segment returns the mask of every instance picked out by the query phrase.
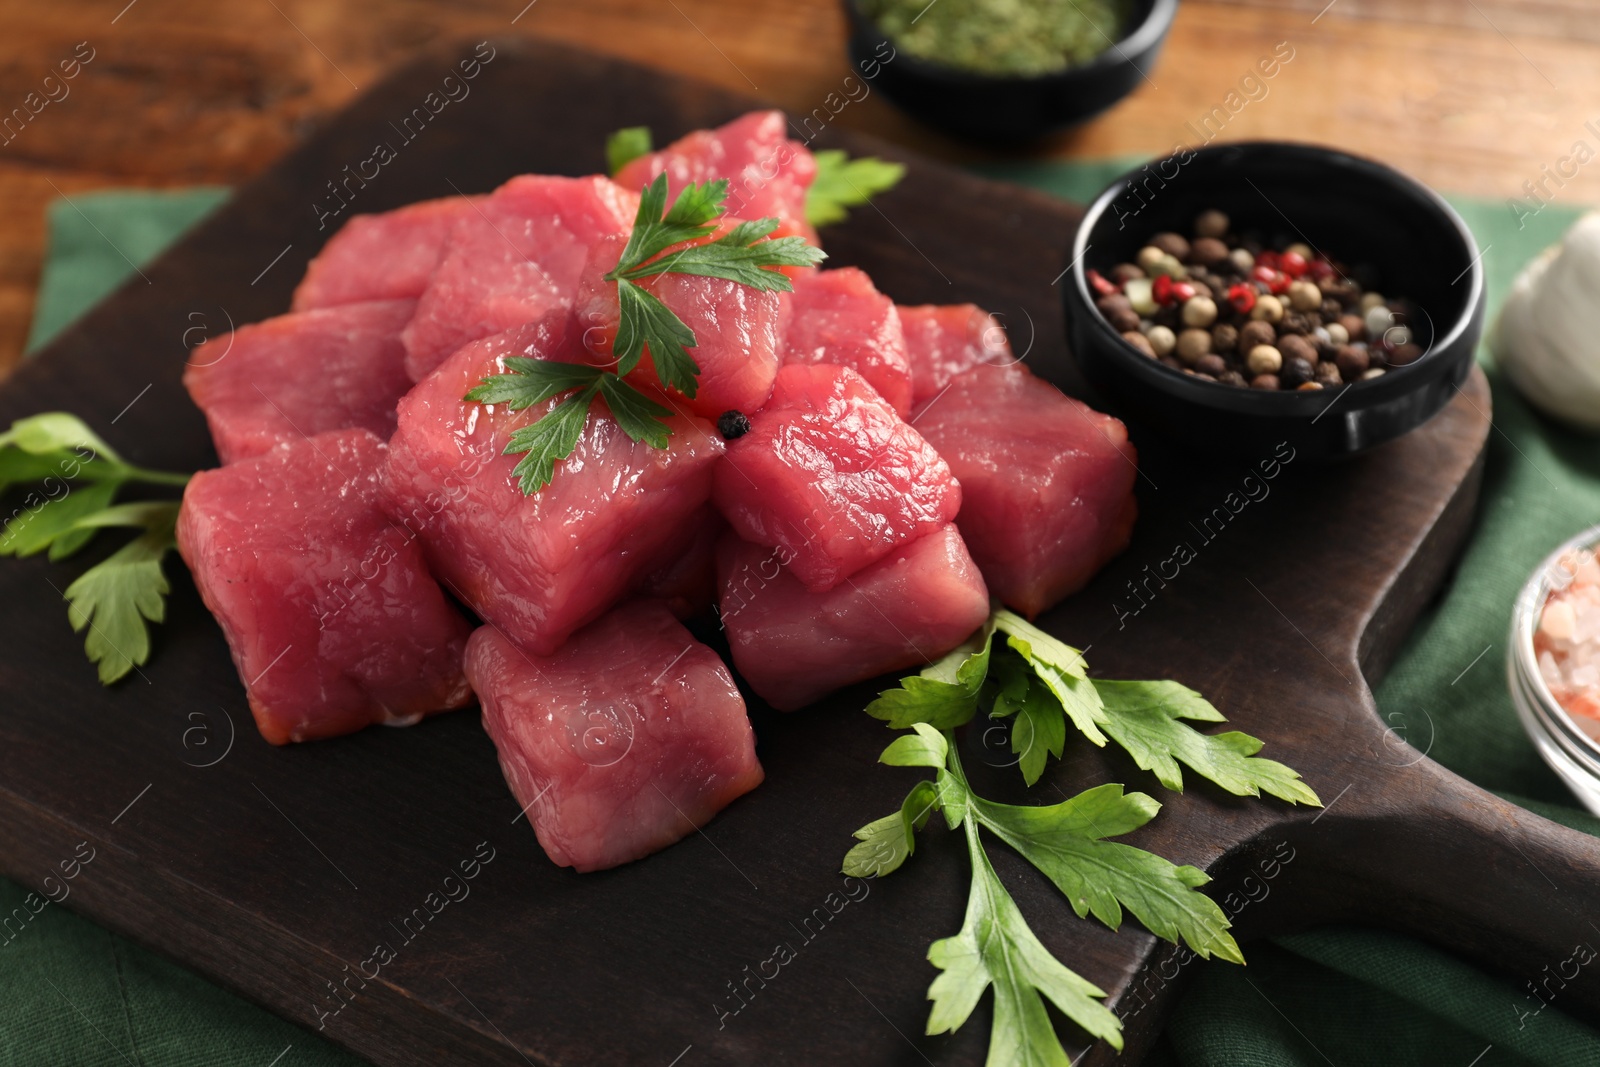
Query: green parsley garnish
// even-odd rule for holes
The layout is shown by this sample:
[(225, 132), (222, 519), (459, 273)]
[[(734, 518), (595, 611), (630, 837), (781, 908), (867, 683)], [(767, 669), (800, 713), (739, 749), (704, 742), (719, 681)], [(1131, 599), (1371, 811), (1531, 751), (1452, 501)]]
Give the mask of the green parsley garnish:
[[(815, 178), (808, 190), (804, 207), (806, 219), (811, 225), (819, 227), (844, 221), (848, 216), (848, 208), (867, 204), (873, 196), (893, 188), (904, 177), (905, 165), (872, 157), (850, 158), (844, 150), (828, 149), (812, 153), (818, 169)], [(619, 129), (607, 137), (605, 149), (609, 173), (613, 176), (634, 159), (652, 152), (653, 146), (651, 130), (646, 125)]]
[(609, 173), (614, 176), (630, 162), (652, 151), (652, 136), (649, 126), (638, 126), (620, 129), (609, 135), (606, 141), (605, 149)]
[(844, 221), (849, 215), (847, 208), (867, 204), (873, 196), (895, 186), (904, 176), (905, 168), (903, 164), (867, 157), (850, 159), (843, 150), (830, 149), (816, 152), (817, 175), (807, 194), (805, 209), (807, 220), (814, 226), (822, 226)]
[(989, 862), (980, 829), (1003, 841), (1056, 884), (1080, 918), (1091, 915), (1115, 931), (1125, 910), (1159, 938), (1187, 944), (1197, 955), (1244, 963), (1224, 912), (1198, 889), (1211, 880), (1203, 871), (1112, 840), (1152, 820), (1161, 806), (1150, 796), (1107, 783), (1046, 807), (989, 802), (973, 793), (958, 758), (953, 731), (985, 708), (991, 717), (1010, 719), (1012, 749), (1027, 785), (1039, 781), (1049, 756), (1063, 753), (1068, 724), (1096, 746), (1113, 739), (1169, 789), (1182, 789), (1180, 762), (1235, 795), (1258, 796), (1264, 791), (1294, 803), (1321, 804), (1316, 795), (1289, 767), (1256, 756), (1263, 743), (1242, 733), (1201, 734), (1182, 721), (1225, 721), (1200, 695), (1172, 681), (1112, 682), (1090, 679), (1081, 653), (1008, 611), (997, 609), (975, 639), (878, 698), (866, 710), (895, 728), (914, 731), (891, 742), (880, 758), (885, 765), (931, 767), (937, 775), (914, 786), (897, 812), (862, 827), (844, 860), (843, 873), (860, 877), (888, 875), (913, 855), (916, 835), (937, 809), (950, 829), (964, 831), (973, 877), (962, 931), (929, 947), (929, 959), (941, 971), (930, 987), (929, 1035), (953, 1031), (965, 1022), (988, 987), (994, 987), (995, 1007), (987, 1065), (1067, 1062), (1045, 1006), (1046, 999), (1089, 1034), (1122, 1048), (1121, 1023), (1102, 1003), (1105, 993), (1064, 966), (1038, 941)]
[(668, 208), (666, 175), (660, 175), (643, 191), (636, 221), (616, 268), (603, 277), (617, 285), (620, 318), (613, 346), (616, 370), (520, 358), (506, 358), (507, 373), (485, 378), (463, 398), (472, 402), (505, 404), (515, 411), (570, 393), (535, 422), (515, 431), (503, 453), (525, 454), (514, 470), (524, 494), (536, 493), (553, 479), (555, 465), (576, 449), (593, 400), (602, 398), (620, 427), (634, 440), (665, 449), (669, 430), (664, 420), (673, 412), (624, 379), (649, 351), (658, 384), (694, 398), (700, 369), (687, 350), (697, 344), (690, 328), (639, 282), (657, 274), (672, 273), (721, 278), (764, 291), (793, 291), (788, 278), (777, 267), (817, 265), (825, 255), (800, 237), (767, 238), (779, 225), (775, 218), (739, 222), (720, 238), (665, 254), (675, 246), (711, 236), (717, 229), (727, 191), (727, 180), (687, 185)]
[(51, 560), (65, 559), (85, 547), (100, 528), (119, 527), (140, 530), (139, 535), (105, 560), (87, 570), (64, 590), (74, 631), (86, 631), (85, 649), (103, 684), (111, 684), (147, 661), (151, 650), (148, 623), (162, 622), (169, 587), (160, 566), (167, 551), (176, 547), (175, 528), (179, 505), (176, 501), (112, 503), (122, 486), (137, 483), (181, 488), (189, 475), (144, 469), (127, 463), (76, 416), (54, 411), (16, 421), (0, 438), (0, 492), (19, 485), (35, 484), (0, 530), (0, 556), (26, 557), (47, 551)]

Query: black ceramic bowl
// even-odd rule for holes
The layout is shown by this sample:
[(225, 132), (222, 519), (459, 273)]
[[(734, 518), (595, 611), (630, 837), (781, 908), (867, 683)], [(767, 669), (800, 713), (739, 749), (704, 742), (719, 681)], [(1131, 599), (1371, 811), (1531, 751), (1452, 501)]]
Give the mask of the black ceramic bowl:
[[(1086, 378), (1115, 399), (1124, 417), (1189, 441), (1198, 449), (1254, 452), (1287, 440), (1302, 455), (1323, 459), (1356, 454), (1425, 423), (1450, 401), (1470, 372), (1484, 317), (1484, 276), (1475, 240), (1460, 216), (1438, 194), (1382, 163), (1327, 148), (1287, 142), (1246, 142), (1186, 150), (1131, 172), (1112, 184), (1091, 204), (1073, 242), (1063, 296), (1071, 349)], [(1335, 260), (1373, 268), (1372, 289), (1415, 305), (1414, 340), (1424, 348), (1423, 356), (1378, 378), (1318, 392), (1269, 392), (1204, 381), (1160, 363), (1127, 343), (1096, 310), (1086, 276), (1091, 268), (1107, 274), (1115, 264), (1132, 261), (1151, 236), (1164, 230), (1190, 234), (1194, 218), (1208, 207), (1226, 212), (1236, 232), (1257, 230), (1273, 243), (1302, 241)]]
[(918, 58), (898, 48), (860, 9), (859, 0), (843, 0), (851, 27), (850, 54), (857, 71), (911, 115), (954, 136), (991, 143), (1020, 143), (1085, 121), (1119, 102), (1149, 75), (1175, 16), (1179, 0), (1135, 0), (1120, 39), (1090, 62), (1048, 75), (1005, 76), (976, 73)]

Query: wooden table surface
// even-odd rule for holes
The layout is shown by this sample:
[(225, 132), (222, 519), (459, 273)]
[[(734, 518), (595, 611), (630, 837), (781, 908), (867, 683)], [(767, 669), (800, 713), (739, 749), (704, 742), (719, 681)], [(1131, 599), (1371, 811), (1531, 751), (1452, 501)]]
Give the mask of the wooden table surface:
[[(0, 236), (0, 372), (16, 362), (28, 329), (44, 250), (46, 206), (52, 199), (102, 187), (235, 183), (251, 177), (412, 50), (447, 36), (531, 34), (587, 46), (759, 95), (797, 113), (816, 109), (847, 75), (842, 12), (834, 0), (349, 0), (98, 0), (74, 3), (2, 0), (0, 9), (0, 118), (12, 114), (74, 50), (94, 55), (61, 97), (0, 138), (0, 202), (7, 204)], [(1543, 181), (1547, 196), (1565, 204), (1600, 200), (1600, 164), (1551, 181), (1545, 168), (1573, 173), (1575, 141), (1600, 151), (1600, 29), (1586, 0), (1185, 0), (1151, 82), (1099, 120), (1034, 149), (1040, 155), (1064, 158), (1163, 152), (1198, 139), (1186, 126), (1217, 106), (1259, 59), (1287, 41), (1295, 57), (1225, 128), (1224, 138), (1280, 137), (1323, 141), (1386, 159), (1442, 189), (1503, 199), (1528, 195), (1523, 183)], [(982, 155), (921, 128), (876, 93), (845, 108), (836, 121), (952, 160)]]

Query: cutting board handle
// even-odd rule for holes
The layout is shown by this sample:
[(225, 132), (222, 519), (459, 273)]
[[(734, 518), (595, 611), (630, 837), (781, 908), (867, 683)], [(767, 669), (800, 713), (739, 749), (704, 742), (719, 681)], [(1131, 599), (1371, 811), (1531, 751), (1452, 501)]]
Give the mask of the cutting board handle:
[(1309, 876), (1300, 886), (1321, 897), (1327, 919), (1346, 918), (1411, 932), (1510, 976), (1527, 998), (1516, 1010), (1538, 1011), (1545, 1002), (1590, 1018), (1600, 1018), (1600, 839), (1559, 825), (1480, 789), (1428, 759), (1407, 766), (1382, 763), (1376, 774), (1369, 768), (1313, 822), (1302, 823), (1295, 837)]

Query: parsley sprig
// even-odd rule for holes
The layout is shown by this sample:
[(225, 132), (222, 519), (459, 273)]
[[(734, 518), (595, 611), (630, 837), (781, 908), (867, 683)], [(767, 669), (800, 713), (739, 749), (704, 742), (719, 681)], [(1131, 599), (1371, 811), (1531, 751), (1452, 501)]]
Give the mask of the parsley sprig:
[(99, 530), (115, 527), (141, 531), (134, 539), (68, 585), (64, 593), (73, 630), (85, 633), (85, 649), (103, 684), (109, 685), (147, 661), (151, 650), (148, 624), (163, 622), (168, 584), (161, 569), (164, 556), (174, 547), (178, 501), (112, 503), (120, 490), (132, 484), (177, 487), (187, 484), (188, 474), (149, 470), (128, 463), (76, 416), (54, 411), (19, 420), (0, 436), (0, 492), (19, 486), (32, 485), (0, 530), (0, 556), (28, 557), (46, 551), (50, 560), (62, 560), (85, 548)]
[(657, 274), (674, 273), (720, 278), (765, 291), (793, 291), (789, 280), (778, 267), (817, 265), (825, 254), (799, 237), (767, 238), (779, 225), (775, 218), (738, 222), (724, 235), (701, 244), (684, 245), (710, 236), (717, 230), (729, 184), (724, 180), (686, 186), (668, 207), (666, 176), (660, 175), (643, 191), (635, 223), (615, 269), (603, 276), (618, 286), (619, 318), (613, 349), (616, 370), (516, 357), (504, 359), (507, 373), (486, 377), (463, 398), (470, 402), (505, 405), (515, 412), (568, 394), (541, 417), (513, 433), (503, 453), (525, 455), (513, 470), (525, 495), (537, 492), (554, 478), (555, 464), (576, 450), (593, 401), (602, 399), (621, 429), (632, 439), (660, 449), (668, 445), (670, 409), (624, 378), (636, 369), (648, 349), (659, 385), (693, 399), (700, 369), (687, 350), (697, 345), (692, 329), (639, 282)]
[(988, 859), (980, 829), (1003, 841), (1054, 882), (1080, 917), (1091, 915), (1115, 931), (1127, 911), (1157, 937), (1187, 944), (1198, 956), (1244, 962), (1222, 910), (1198, 889), (1210, 881), (1206, 873), (1111, 839), (1132, 832), (1153, 819), (1161, 805), (1151, 797), (1116, 784), (1097, 786), (1051, 806), (1016, 806), (984, 800), (972, 790), (957, 756), (954, 731), (985, 709), (991, 717), (1011, 720), (1011, 747), (1027, 785), (1039, 781), (1049, 756), (1062, 756), (1069, 724), (1094, 745), (1115, 741), (1168, 789), (1182, 790), (1181, 763), (1235, 795), (1257, 796), (1264, 791), (1294, 803), (1321, 804), (1314, 792), (1289, 767), (1256, 756), (1263, 743), (1242, 733), (1202, 734), (1183, 721), (1222, 722), (1224, 717), (1198, 694), (1174, 682), (1112, 682), (1090, 679), (1081, 653), (1008, 611), (997, 610), (972, 641), (879, 697), (866, 710), (895, 728), (913, 731), (892, 741), (879, 760), (888, 765), (933, 768), (936, 778), (916, 783), (897, 812), (861, 827), (843, 863), (845, 874), (878, 877), (896, 870), (915, 852), (916, 834), (938, 810), (951, 830), (963, 830), (973, 875), (962, 931), (930, 946), (929, 959), (941, 971), (930, 987), (929, 1035), (961, 1027), (991, 985), (996, 1002), (987, 1064), (1065, 1063), (1065, 1054), (1045, 1007), (1046, 999), (1092, 1036), (1122, 1048), (1120, 1021), (1102, 1003), (1105, 993), (1054, 959), (1034, 935)]
[[(824, 149), (812, 153), (816, 166), (816, 174), (806, 194), (804, 212), (807, 222), (816, 227), (842, 222), (849, 216), (849, 208), (865, 205), (876, 195), (892, 188), (904, 177), (906, 167), (902, 164), (871, 157), (850, 158), (844, 150)], [(616, 130), (606, 139), (605, 150), (609, 173), (614, 176), (630, 162), (652, 151), (653, 141), (650, 127), (638, 126)]]
[(849, 215), (848, 208), (867, 204), (876, 195), (894, 187), (904, 177), (905, 165), (872, 157), (849, 158), (843, 150), (819, 150), (814, 153), (817, 170), (814, 181), (807, 191), (805, 210), (808, 222), (819, 227), (844, 221)]
[(651, 153), (653, 146), (652, 132), (648, 126), (637, 126), (624, 128), (614, 131), (606, 140), (605, 149), (609, 174), (614, 176), (636, 158)]

